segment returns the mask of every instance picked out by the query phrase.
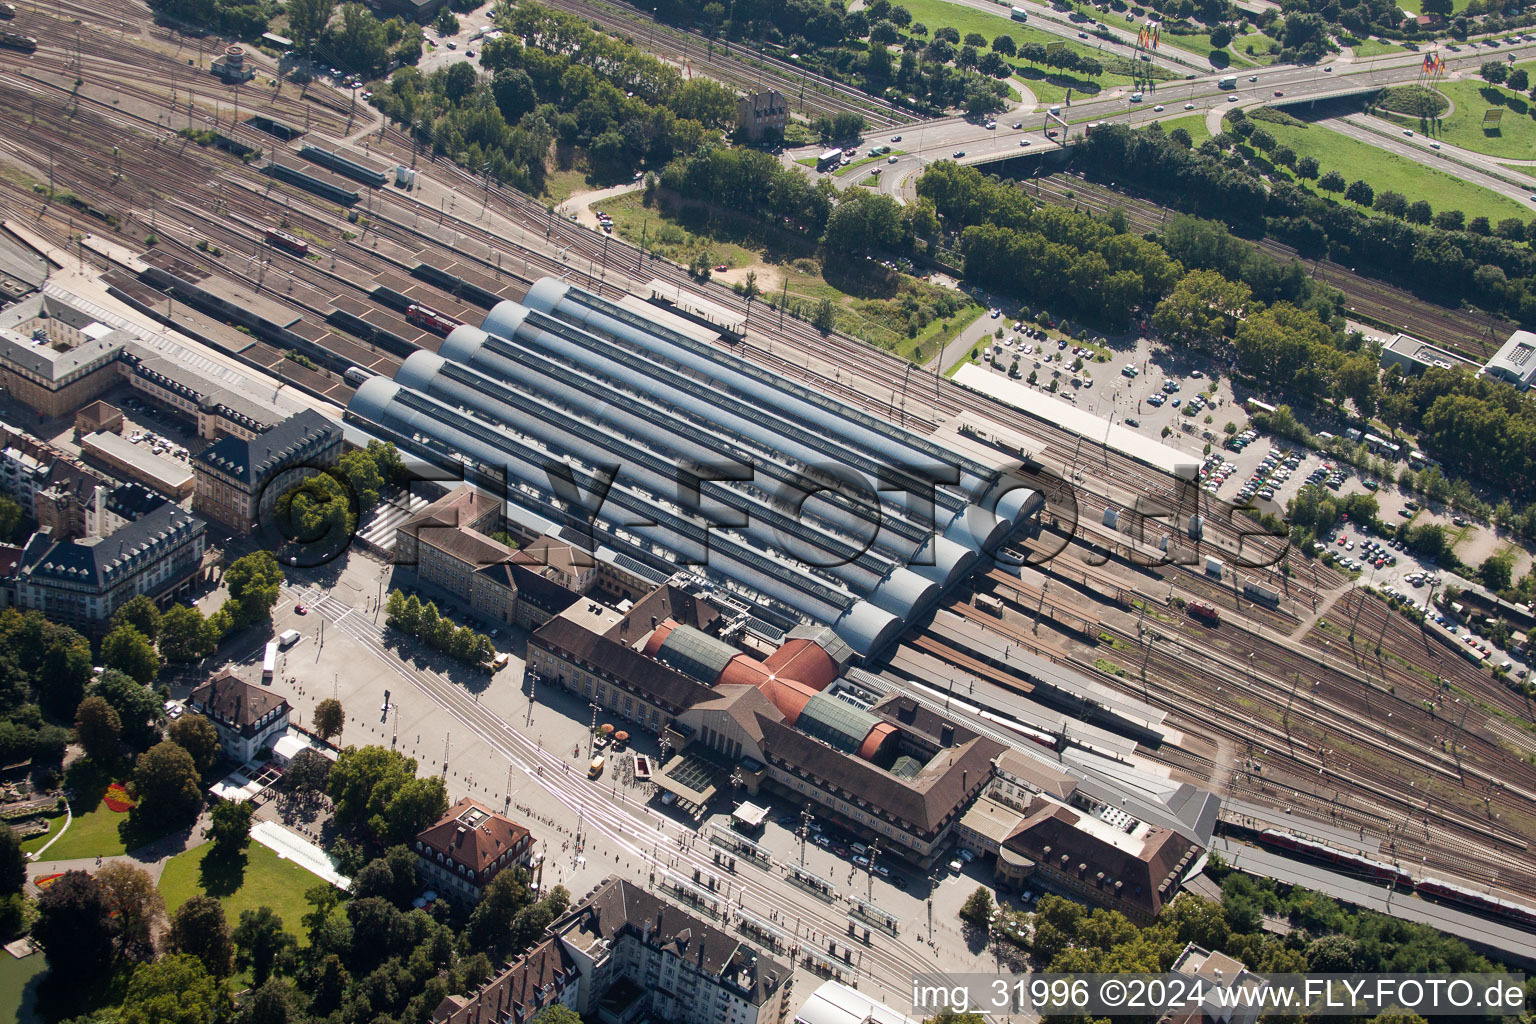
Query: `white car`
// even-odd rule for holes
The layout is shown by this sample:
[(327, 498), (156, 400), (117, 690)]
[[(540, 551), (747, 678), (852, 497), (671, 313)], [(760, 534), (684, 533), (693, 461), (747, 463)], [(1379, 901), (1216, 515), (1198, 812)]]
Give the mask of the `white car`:
[(1165, 108), (1161, 105), (1157, 105), (1153, 108), (1155, 112), (1162, 112)]
[(1030, 140), (1024, 139), (1025, 140), (1020, 140), (1019, 145), (1022, 149), (1030, 146), (1031, 144)]
[(1191, 102), (1187, 102), (1184, 106), (1184, 110), (1191, 110), (1195, 109), (1195, 105)]

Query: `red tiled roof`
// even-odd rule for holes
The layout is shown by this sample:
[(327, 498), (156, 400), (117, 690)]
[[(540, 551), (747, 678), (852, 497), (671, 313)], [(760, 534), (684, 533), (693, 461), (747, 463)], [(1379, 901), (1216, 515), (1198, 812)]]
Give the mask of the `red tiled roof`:
[(442, 819), (419, 834), (417, 838), (423, 845), (476, 872), (477, 881), (504, 854), (530, 835), (527, 829), (470, 798), (464, 798), (454, 805)]

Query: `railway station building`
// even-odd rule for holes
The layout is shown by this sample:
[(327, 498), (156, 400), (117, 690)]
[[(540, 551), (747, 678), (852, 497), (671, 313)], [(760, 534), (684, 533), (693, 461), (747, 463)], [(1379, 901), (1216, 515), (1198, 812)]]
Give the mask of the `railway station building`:
[[(535, 284), (521, 303), (501, 302), (480, 327), (455, 327), (438, 351), (409, 355), (394, 378), (374, 377), (362, 383), (348, 406), (348, 423), (491, 492), (502, 503), (508, 531), (527, 537), (558, 535), (595, 557), (598, 585), (624, 571), (655, 584), (682, 572), (748, 619), (782, 633), (802, 624), (827, 625), (861, 657), (878, 653), (1015, 532), (1035, 530), (1043, 496), (1026, 486), (1006, 486), (1001, 470), (842, 401), (766, 370), (668, 323), (666, 314), (642, 312), (548, 277)], [(611, 486), (596, 477), (601, 466), (617, 467)]]
[(719, 607), (681, 587), (667, 584), (622, 612), (589, 600), (576, 604), (536, 631), (529, 640), (527, 662), (536, 687), (558, 685), (603, 708), (605, 713), (657, 734), (667, 756), (652, 780), (698, 814), (712, 799), (739, 784), (750, 797), (764, 789), (870, 840), (878, 838), (887, 851), (927, 867), (950, 838), (965, 807), (988, 785), (1003, 745), (939, 716), (906, 696), (870, 693), (844, 677), (854, 652), (827, 627), (800, 626), (770, 651), (738, 649), (720, 635), (732, 620)]

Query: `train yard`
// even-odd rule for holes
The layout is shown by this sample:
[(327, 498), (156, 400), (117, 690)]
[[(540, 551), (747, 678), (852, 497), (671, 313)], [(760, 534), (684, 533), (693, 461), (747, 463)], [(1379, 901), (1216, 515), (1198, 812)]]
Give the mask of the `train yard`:
[[(1526, 895), (1536, 893), (1536, 861), (1522, 836), (1536, 835), (1536, 769), (1525, 759), (1536, 709), (1330, 568), (1299, 558), (1216, 500), (1125, 455), (912, 367), (906, 362), (759, 305), (737, 350), (753, 362), (922, 433), (976, 410), (1036, 443), (1032, 451), (1004, 453), (1055, 484), (1042, 535), (1014, 551), (1024, 568), (999, 570), (980, 586), (1004, 600), (1006, 615), (979, 614), (967, 596), (949, 607), (1034, 652), (1062, 660), (1170, 713), (1185, 742), (1145, 752), (1148, 759), (1225, 794), (1383, 837), (1380, 857), (1419, 876), (1440, 873)], [(552, 274), (614, 298), (659, 277), (735, 310), (742, 297), (614, 238), (554, 217), (543, 203), (419, 154), (409, 138), (332, 89), (250, 84), (241, 96), (197, 67), (184, 39), (149, 25), (139, 8), (111, 1), (92, 11), (66, 2), (54, 17), (25, 11), (9, 26), (39, 41), (37, 52), (0, 51), (0, 207), (147, 310), (175, 301), (133, 269), (83, 244), (86, 232), (126, 247), (147, 267), (216, 289), (229, 284), (298, 314), (290, 348), (251, 332), (220, 335), (230, 354), (341, 407), (368, 375), (391, 376), (417, 348), (436, 352), (446, 331)], [(302, 169), (310, 166), (291, 143), (240, 120), (259, 95), (262, 113), (302, 129), (305, 141), (332, 147), (346, 139), (355, 157), (420, 168), (415, 190), (353, 181), (357, 202), (339, 203), (261, 172), (274, 155)], [(1377, 286), (1386, 321), (1428, 324), (1464, 343), (1487, 327)], [(1075, 201), (1123, 208), (1138, 227), (1152, 224), (1149, 211), (1127, 198), (1074, 183)], [(1133, 508), (1138, 498), (1166, 504), (1168, 515), (1142, 518), (1129, 530), (1102, 526), (1106, 510)], [(1007, 670), (930, 641), (928, 653), (1005, 683)], [(1200, 569), (1212, 551), (1230, 567), (1222, 580)], [(1216, 618), (1202, 623), (1184, 610), (1192, 601), (1211, 606)], [(264, 155), (241, 160), (219, 142)]]

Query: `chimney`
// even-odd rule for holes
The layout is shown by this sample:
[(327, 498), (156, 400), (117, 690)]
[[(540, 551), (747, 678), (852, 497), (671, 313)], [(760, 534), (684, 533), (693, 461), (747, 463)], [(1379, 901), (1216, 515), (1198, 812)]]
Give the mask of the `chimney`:
[(947, 748), (953, 744), (954, 732), (954, 728), (953, 724), (947, 722), (941, 727), (940, 738), (940, 745)]

